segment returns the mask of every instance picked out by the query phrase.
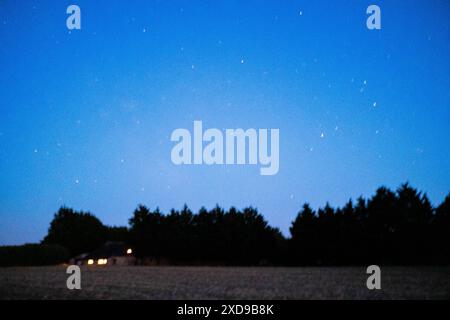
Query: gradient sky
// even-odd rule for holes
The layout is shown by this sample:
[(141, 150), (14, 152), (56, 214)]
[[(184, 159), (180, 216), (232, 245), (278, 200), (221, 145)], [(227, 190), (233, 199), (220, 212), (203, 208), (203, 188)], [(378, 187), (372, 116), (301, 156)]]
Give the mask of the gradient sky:
[[(201, 206), (256, 206), (269, 221), (285, 233), (303, 203), (308, 201), (316, 208), (328, 202), (339, 207), (351, 197), (370, 196), (379, 185), (395, 189), (405, 180), (428, 194), (434, 205), (440, 203), (450, 190), (450, 3), (446, 1), (83, 1), (24, 1), (2, 0), (0, 4), (0, 244), (16, 244), (39, 241), (44, 237), (53, 215), (61, 205), (91, 211), (108, 225), (125, 225), (139, 202), (166, 212), (172, 207), (181, 208), (185, 202), (195, 211)], [(174, 166), (170, 158), (170, 133), (177, 128), (192, 129), (194, 120), (202, 120), (204, 128), (280, 128), (280, 172), (274, 176), (260, 176), (258, 166)], [(374, 2), (382, 8), (382, 29), (371, 31), (366, 28), (366, 7)], [(69, 32), (66, 26), (66, 9), (72, 3), (81, 7), (82, 29)]]

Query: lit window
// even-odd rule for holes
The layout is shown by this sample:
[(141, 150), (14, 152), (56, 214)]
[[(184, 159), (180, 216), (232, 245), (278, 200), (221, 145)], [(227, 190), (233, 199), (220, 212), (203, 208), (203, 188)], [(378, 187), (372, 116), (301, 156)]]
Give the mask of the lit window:
[(106, 265), (107, 263), (107, 259), (98, 259), (98, 265)]
[(132, 249), (130, 248), (128, 249), (127, 250), (127, 254), (132, 254)]
[(88, 261), (88, 265), (90, 265), (94, 264), (94, 260), (93, 259), (89, 259)]

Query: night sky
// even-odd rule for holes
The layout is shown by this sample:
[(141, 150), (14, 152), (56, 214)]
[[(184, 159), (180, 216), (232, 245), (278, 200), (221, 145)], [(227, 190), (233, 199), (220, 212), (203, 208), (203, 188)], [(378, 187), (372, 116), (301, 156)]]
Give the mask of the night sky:
[[(329, 202), (336, 207), (361, 195), (368, 197), (381, 185), (395, 189), (405, 181), (426, 192), (434, 205), (439, 204), (450, 190), (450, 2), (446, 1), (90, 1), (24, 1), (2, 0), (0, 6), (0, 244), (18, 244), (41, 241), (53, 216), (61, 205), (92, 212), (108, 225), (126, 225), (138, 203), (167, 212), (171, 208), (181, 208), (185, 202), (193, 210), (218, 204), (225, 207), (256, 206), (272, 225), (280, 228), (287, 236), (289, 225), (305, 201), (315, 208)], [(177, 128), (193, 129), (193, 120), (202, 120), (204, 128), (280, 128), (280, 170), (275, 176), (260, 176), (259, 165), (176, 166), (172, 163), (170, 134)], [(372, 3), (381, 7), (382, 30), (368, 30), (366, 9)], [(81, 30), (68, 31), (66, 9), (72, 3), (81, 7)]]

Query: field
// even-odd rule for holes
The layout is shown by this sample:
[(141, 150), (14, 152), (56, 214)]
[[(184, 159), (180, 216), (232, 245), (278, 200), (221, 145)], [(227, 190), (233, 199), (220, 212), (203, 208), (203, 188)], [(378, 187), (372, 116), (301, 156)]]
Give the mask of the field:
[(99, 267), (81, 267), (81, 290), (68, 290), (66, 286), (66, 266), (53, 266), (51, 267), (24, 267), (0, 268), (0, 299), (450, 299), (450, 267), (382, 267), (381, 290), (368, 290), (366, 286), (367, 277), (364, 267), (310, 267), (288, 268), (260, 267)]

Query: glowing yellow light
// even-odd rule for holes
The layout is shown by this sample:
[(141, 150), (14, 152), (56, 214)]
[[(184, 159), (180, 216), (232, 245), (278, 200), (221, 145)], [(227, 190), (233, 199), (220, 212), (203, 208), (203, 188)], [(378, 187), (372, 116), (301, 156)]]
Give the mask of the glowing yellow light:
[(89, 259), (88, 261), (88, 265), (90, 265), (94, 264), (94, 260), (93, 259)]
[(100, 265), (106, 265), (107, 263), (107, 259), (98, 259), (98, 260), (97, 264)]
[(127, 254), (132, 254), (132, 249), (130, 248), (128, 249), (127, 250)]

